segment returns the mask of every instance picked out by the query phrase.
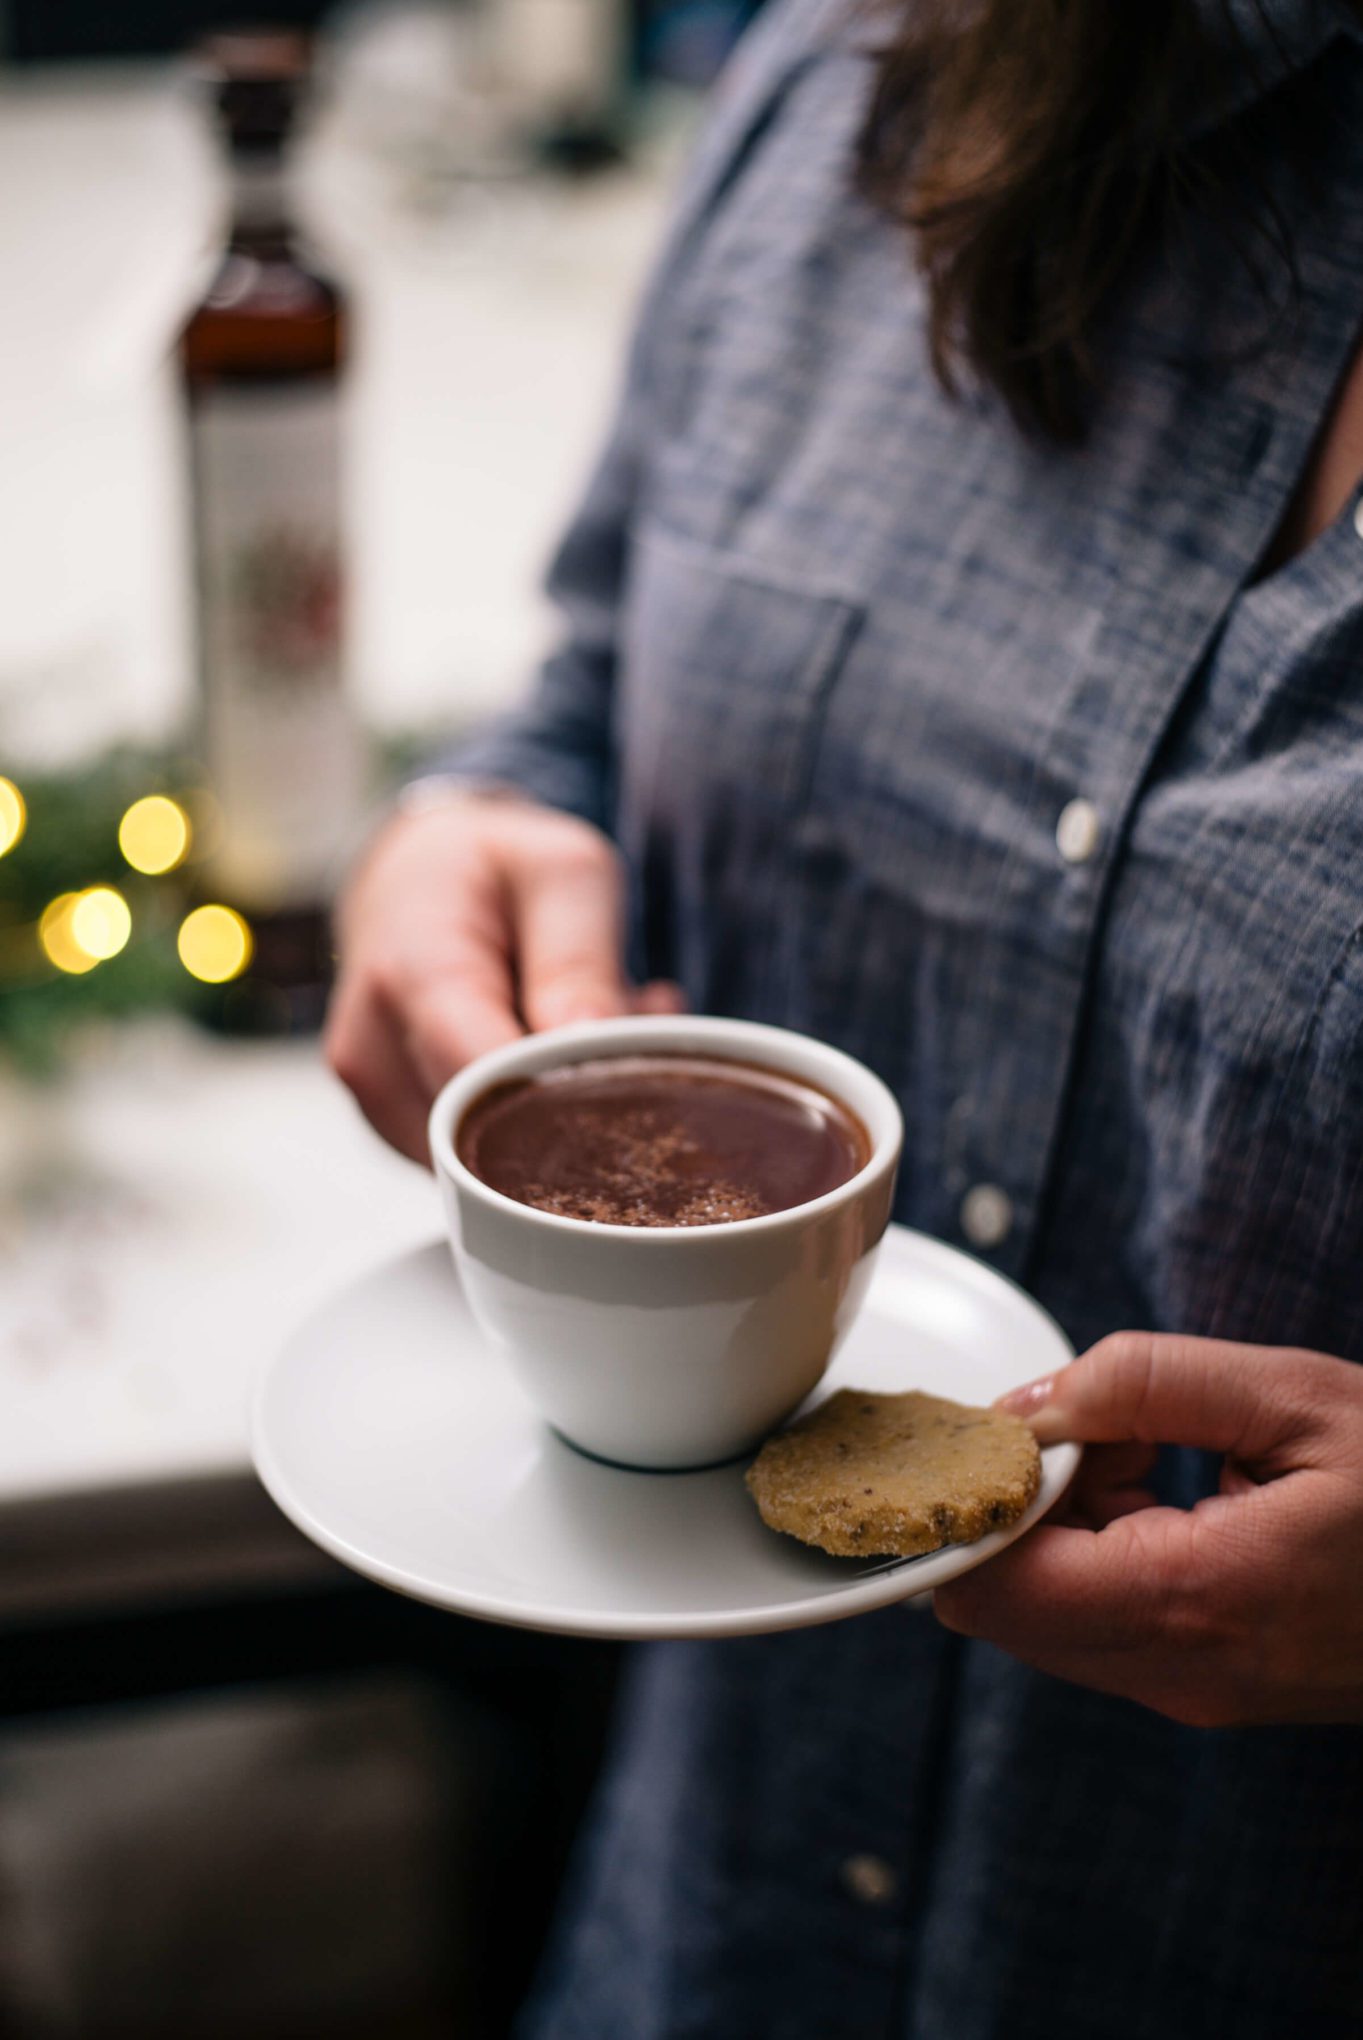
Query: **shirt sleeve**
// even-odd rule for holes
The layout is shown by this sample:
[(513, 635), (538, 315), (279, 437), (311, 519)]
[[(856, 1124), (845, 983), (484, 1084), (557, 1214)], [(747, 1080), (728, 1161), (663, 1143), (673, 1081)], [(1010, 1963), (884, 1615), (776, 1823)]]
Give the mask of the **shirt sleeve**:
[(664, 408), (657, 345), (673, 301), (710, 222), (759, 138), (789, 79), (824, 41), (834, 0), (769, 0), (722, 76), (638, 313), (622, 393), (604, 451), (550, 566), (545, 588), (562, 621), (560, 637), (525, 704), (427, 766), (425, 772), (517, 788), (537, 801), (569, 811), (609, 831), (613, 820), (613, 708), (620, 606), (627, 572), (633, 515)]

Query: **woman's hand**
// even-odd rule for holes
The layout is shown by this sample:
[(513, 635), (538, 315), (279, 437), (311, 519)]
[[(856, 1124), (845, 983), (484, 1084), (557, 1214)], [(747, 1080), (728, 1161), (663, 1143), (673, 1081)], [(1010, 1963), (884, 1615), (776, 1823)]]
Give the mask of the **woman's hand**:
[(530, 1030), (633, 1012), (679, 1010), (678, 988), (658, 983), (637, 991), (624, 980), (621, 963), (622, 881), (618, 856), (606, 837), (584, 822), (526, 801), (451, 789), (448, 800), (394, 818), (373, 842), (347, 888), (338, 916), (340, 971), (326, 1032), (326, 1056), (378, 1132), (416, 1161), (427, 1160), (426, 1118), (432, 1098), (448, 1077), (473, 1058)]
[[(1043, 1445), (1067, 1438), (1091, 1444), (1065, 1513), (935, 1595), (936, 1612), (947, 1627), (988, 1641), (1051, 1674), (1140, 1702), (1191, 1726), (1227, 1726), (1260, 1723), (1363, 1723), (1363, 1368), (1313, 1353), (1169, 1336), (1122, 1333), (1106, 1339), (1061, 1373), (1002, 1400), (1028, 1420)], [(1145, 1485), (1159, 1443), (1202, 1448), (1225, 1454), (1219, 1492), (1187, 1511), (1158, 1506)]]

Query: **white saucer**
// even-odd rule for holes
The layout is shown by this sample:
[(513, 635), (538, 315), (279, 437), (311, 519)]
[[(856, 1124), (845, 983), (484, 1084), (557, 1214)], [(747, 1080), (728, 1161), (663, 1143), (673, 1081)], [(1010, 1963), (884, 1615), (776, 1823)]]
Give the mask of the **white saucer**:
[[(583, 1457), (544, 1427), (472, 1324), (442, 1241), (392, 1261), (357, 1281), (297, 1331), (263, 1376), (254, 1405), (253, 1442), (257, 1470), (276, 1503), (307, 1536), (361, 1574), (418, 1599), (486, 1620), (578, 1635), (626, 1638), (742, 1635), (832, 1622), (922, 1593), (981, 1563), (1025, 1531), (1063, 1492), (1078, 1465), (1079, 1447), (1061, 1444), (1044, 1452), (1042, 1492), (1019, 1524), (974, 1543), (909, 1560), (839, 1561), (765, 1529), (744, 1486), (742, 1464), (696, 1473), (630, 1473)], [(1055, 1323), (1018, 1289), (977, 1262), (915, 1232), (892, 1226), (884, 1241), (868, 1301), (812, 1402), (840, 1387), (925, 1390), (978, 1404), (1069, 1361), (1073, 1351)]]

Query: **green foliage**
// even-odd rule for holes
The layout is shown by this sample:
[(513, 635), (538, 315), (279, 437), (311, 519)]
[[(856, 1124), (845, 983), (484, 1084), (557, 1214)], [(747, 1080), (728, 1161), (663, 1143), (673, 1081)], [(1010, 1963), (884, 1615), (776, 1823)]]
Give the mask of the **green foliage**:
[[(179, 923), (195, 899), (203, 849), (210, 833), (213, 805), (200, 768), (183, 757), (121, 749), (69, 775), (40, 775), (0, 766), (20, 789), (27, 807), (27, 828), (17, 845), (0, 859), (0, 1059), (36, 1076), (57, 1070), (68, 1038), (81, 1027), (151, 1011), (182, 1011), (216, 1025), (221, 1020), (222, 991), (195, 983), (181, 966), (175, 946)], [(62, 972), (47, 956), (38, 937), (40, 917), (55, 898), (99, 885), (115, 886), (130, 907), (133, 928), (125, 949), (79, 976)], [(161, 877), (140, 876), (125, 863), (118, 845), (118, 824), (133, 801), (152, 793), (167, 793), (188, 810), (195, 825), (195, 841), (185, 865)], [(387, 738), (379, 760), (382, 782), (392, 786), (448, 741), (449, 731), (419, 731)]]
[[(24, 836), (0, 862), (0, 1054), (27, 1072), (40, 1075), (58, 1066), (66, 1037), (78, 1026), (155, 1009), (193, 1010), (200, 992), (179, 963), (174, 940), (193, 879), (193, 863), (158, 879), (140, 876), (124, 862), (118, 846), (118, 823), (132, 801), (151, 792), (167, 792), (193, 809), (197, 791), (191, 769), (175, 759), (118, 751), (77, 773), (61, 776), (9, 773), (23, 794), (28, 810)], [(59, 895), (103, 884), (118, 888), (132, 912), (132, 933), (124, 950), (81, 975), (64, 974), (48, 959), (39, 941), (38, 924), (44, 909)]]

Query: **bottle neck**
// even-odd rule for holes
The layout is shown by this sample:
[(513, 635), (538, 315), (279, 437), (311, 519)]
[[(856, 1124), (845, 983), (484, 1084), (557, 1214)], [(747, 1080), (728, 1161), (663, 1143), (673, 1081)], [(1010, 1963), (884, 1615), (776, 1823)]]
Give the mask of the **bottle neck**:
[(291, 226), (292, 187), (286, 158), (281, 151), (233, 153), (230, 159), (230, 179), (232, 232), (234, 238), (288, 237)]

